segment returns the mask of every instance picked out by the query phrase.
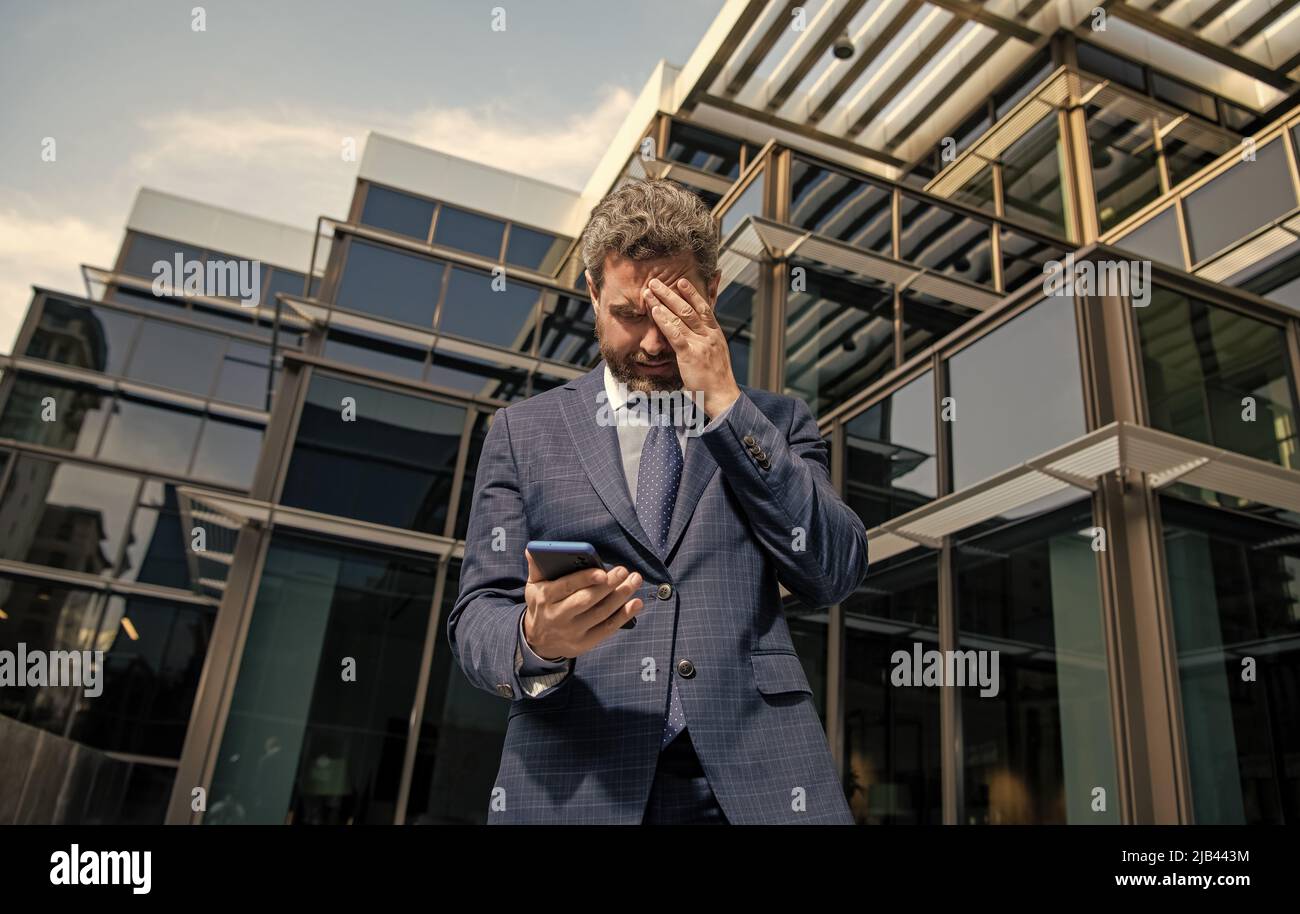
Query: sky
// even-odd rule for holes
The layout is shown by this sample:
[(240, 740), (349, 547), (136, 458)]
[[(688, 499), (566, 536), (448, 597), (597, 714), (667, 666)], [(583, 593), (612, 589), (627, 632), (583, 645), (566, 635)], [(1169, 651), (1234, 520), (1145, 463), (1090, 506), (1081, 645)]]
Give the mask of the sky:
[[(340, 153), (344, 137), (355, 137), (358, 153), (371, 130), (580, 190), (660, 58), (681, 66), (722, 6), (723, 0), (422, 0), (344, 0), (94, 0), (0, 0), (0, 352), (9, 352), (35, 284), (85, 295), (79, 265), (112, 266), (136, 192), (146, 186), (311, 230), (319, 215), (345, 217), (358, 168)], [(492, 30), (495, 8), (505, 10), (504, 31)], [(194, 30), (195, 8), (203, 9), (205, 30)]]

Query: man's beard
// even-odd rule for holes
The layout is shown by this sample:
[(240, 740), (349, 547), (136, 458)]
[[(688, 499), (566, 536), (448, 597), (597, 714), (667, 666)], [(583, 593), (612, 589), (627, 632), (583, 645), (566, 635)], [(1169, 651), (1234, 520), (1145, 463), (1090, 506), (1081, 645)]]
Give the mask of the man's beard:
[(626, 385), (629, 391), (651, 392), (656, 391), (672, 391), (681, 389), (683, 383), (675, 363), (670, 374), (660, 375), (642, 374), (635, 356), (623, 356), (611, 350), (601, 338), (597, 321), (595, 334), (600, 346), (600, 352), (610, 369), (615, 380)]

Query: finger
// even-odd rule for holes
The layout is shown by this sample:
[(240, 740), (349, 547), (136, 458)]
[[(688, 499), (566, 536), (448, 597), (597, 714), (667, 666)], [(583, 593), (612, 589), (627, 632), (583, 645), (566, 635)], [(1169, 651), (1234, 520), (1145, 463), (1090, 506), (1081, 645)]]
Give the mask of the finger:
[(540, 570), (534, 561), (529, 551), (525, 548), (525, 555), (527, 560), (528, 570), (528, 576), (527, 581), (530, 583), (538, 583), (546, 580), (543, 576)]
[(589, 631), (587, 637), (582, 643), (584, 652), (607, 638), (622, 627), (629, 619), (638, 615), (645, 603), (639, 598), (634, 598), (624, 603), (605, 620)]
[(705, 322), (693, 306), (669, 286), (657, 279), (651, 279), (649, 283), (649, 289), (658, 299), (683, 321), (686, 326), (696, 333), (703, 333), (706, 328)]
[(634, 572), (619, 580), (615, 577), (610, 578), (616, 585), (606, 596), (589, 609), (579, 614), (577, 620), (580, 625), (593, 628), (607, 620), (610, 614), (615, 612), (632, 597), (643, 582), (640, 574)]
[(646, 303), (650, 310), (650, 314), (675, 350), (685, 345), (688, 330), (677, 315), (651, 295), (647, 298)]
[(549, 602), (553, 604), (560, 604), (587, 588), (594, 586), (603, 587), (607, 576), (603, 569), (596, 568), (576, 571), (560, 577), (548, 583), (546, 594)]
[(704, 323), (712, 327), (718, 326), (713, 308), (703, 294), (697, 290), (689, 280), (684, 277), (678, 280), (677, 285), (679, 292), (701, 317)]
[(586, 577), (589, 572), (577, 572), (566, 577), (577, 578), (577, 586), (566, 596), (557, 596), (552, 600), (553, 604), (560, 612), (577, 616), (584, 612), (614, 589), (619, 581), (614, 573), (620, 569), (616, 568), (608, 572), (597, 569), (599, 576), (593, 580)]

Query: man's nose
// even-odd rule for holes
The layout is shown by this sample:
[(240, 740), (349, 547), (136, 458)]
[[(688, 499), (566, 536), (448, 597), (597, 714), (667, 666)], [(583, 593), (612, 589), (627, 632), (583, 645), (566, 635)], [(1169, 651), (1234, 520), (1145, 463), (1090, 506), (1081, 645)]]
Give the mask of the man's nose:
[(640, 348), (650, 356), (657, 360), (666, 355), (671, 353), (671, 347), (662, 331), (652, 320), (652, 324), (640, 342)]

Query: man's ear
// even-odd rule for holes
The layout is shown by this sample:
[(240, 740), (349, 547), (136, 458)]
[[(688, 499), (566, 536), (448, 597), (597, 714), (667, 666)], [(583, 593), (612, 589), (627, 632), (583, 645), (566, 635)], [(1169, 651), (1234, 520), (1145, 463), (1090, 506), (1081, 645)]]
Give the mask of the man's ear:
[(589, 270), (584, 270), (584, 275), (587, 288), (593, 308), (597, 315), (599, 314), (599, 295), (594, 284), (593, 279)]
[(721, 275), (721, 271), (717, 270), (708, 281), (706, 298), (711, 306), (715, 306), (717, 302)]

